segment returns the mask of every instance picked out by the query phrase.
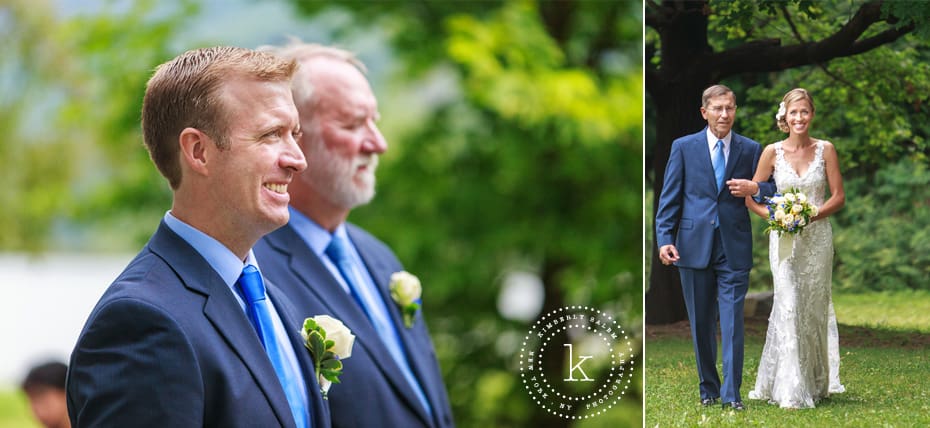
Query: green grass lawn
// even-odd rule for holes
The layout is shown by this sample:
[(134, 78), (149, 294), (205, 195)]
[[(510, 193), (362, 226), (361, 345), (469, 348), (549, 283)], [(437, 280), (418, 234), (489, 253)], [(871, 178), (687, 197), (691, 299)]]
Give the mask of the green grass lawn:
[(849, 325), (896, 330), (916, 330), (930, 335), (930, 291), (900, 291), (892, 292), (853, 294), (834, 292), (833, 300), (839, 323)]
[(848, 391), (819, 402), (816, 409), (794, 410), (781, 409), (763, 401), (744, 399), (754, 383), (764, 340), (765, 319), (748, 319), (743, 386), (741, 391), (748, 411), (740, 413), (721, 410), (719, 406), (705, 408), (699, 405), (696, 370), (690, 338), (684, 329), (659, 329), (658, 333), (646, 332), (646, 427), (709, 426), (714, 427), (770, 426), (779, 427), (930, 427), (930, 309), (930, 292), (905, 292), (860, 295), (836, 295), (834, 301), (840, 327), (841, 353), (840, 378)]

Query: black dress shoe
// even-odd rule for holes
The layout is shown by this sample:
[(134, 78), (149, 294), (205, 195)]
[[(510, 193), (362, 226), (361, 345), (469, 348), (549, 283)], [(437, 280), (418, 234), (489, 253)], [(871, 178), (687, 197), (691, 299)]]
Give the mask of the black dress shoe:
[(722, 407), (725, 411), (729, 408), (735, 411), (744, 411), (745, 407), (741, 401), (735, 401), (733, 402), (727, 403), (723, 403)]
[(717, 398), (705, 398), (701, 400), (701, 405), (705, 407), (711, 406), (717, 403)]

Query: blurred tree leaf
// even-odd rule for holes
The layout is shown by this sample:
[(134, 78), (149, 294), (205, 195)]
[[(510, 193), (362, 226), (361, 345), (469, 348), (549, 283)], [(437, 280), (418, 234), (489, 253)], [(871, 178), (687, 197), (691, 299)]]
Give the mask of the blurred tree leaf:
[(53, 12), (42, 4), (20, 1), (12, 1), (0, 6), (0, 36), (4, 41), (4, 55), (0, 56), (0, 132), (5, 137), (0, 140), (0, 178), (7, 189), (0, 193), (0, 203), (4, 208), (0, 213), (0, 249), (38, 251), (46, 245), (54, 220), (70, 202), (69, 182), (76, 173), (70, 160), (81, 152), (72, 140), (81, 138), (80, 130), (63, 126), (57, 121), (55, 111), (61, 102), (74, 94), (71, 72), (75, 67), (66, 48), (58, 45), (46, 35), (55, 31)]
[[(88, 232), (98, 236), (113, 236), (114, 246), (121, 247), (130, 239), (138, 246), (147, 240), (160, 217), (171, 204), (170, 188), (154, 167), (143, 147), (140, 122), (141, 105), (146, 83), (156, 65), (168, 60), (178, 54), (170, 44), (172, 36), (184, 20), (196, 13), (197, 5), (189, 1), (180, 1), (167, 8), (152, 0), (134, 2), (126, 12), (105, 12), (74, 17), (62, 25), (59, 32), (60, 42), (69, 44), (79, 62), (84, 83), (85, 97), (63, 106), (64, 119), (77, 125), (93, 123), (95, 144), (102, 162), (107, 166), (88, 180), (73, 213), (75, 220), (91, 227)], [(100, 245), (107, 245), (106, 240), (102, 239)]]

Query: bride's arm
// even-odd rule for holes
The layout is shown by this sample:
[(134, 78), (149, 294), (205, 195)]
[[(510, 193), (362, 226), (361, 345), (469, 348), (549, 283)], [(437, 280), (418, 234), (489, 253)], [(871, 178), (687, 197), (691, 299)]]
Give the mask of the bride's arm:
[(845, 204), (845, 195), (842, 178), (838, 162), (838, 156), (835, 148), (831, 143), (824, 141), (823, 155), (828, 183), (830, 190), (830, 197), (819, 209), (818, 215), (811, 218), (811, 222), (825, 218), (841, 209)]
[[(764, 149), (759, 160), (755, 174), (752, 181), (757, 182), (762, 182), (767, 181), (774, 171), (774, 162), (775, 156), (774, 145), (767, 145)], [(758, 203), (754, 200), (752, 196), (745, 197), (745, 203), (748, 209), (761, 217), (766, 219), (770, 216), (766, 205)]]

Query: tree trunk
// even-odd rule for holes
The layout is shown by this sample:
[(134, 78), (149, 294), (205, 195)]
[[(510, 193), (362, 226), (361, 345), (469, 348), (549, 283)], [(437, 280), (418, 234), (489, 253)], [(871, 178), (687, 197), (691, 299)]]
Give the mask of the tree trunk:
[[(653, 195), (653, 214), (657, 211), (659, 198), (663, 187), (666, 166), (673, 139), (696, 132), (706, 125), (700, 114), (701, 98), (704, 89), (714, 83), (711, 71), (705, 67), (695, 66), (703, 55), (711, 51), (706, 38), (707, 17), (703, 13), (703, 3), (684, 3), (687, 11), (678, 15), (676, 20), (662, 32), (663, 65), (658, 74), (661, 84), (648, 87), (656, 108), (656, 141), (652, 167), (654, 172)], [(652, 269), (650, 275), (649, 289), (645, 301), (645, 323), (650, 324), (667, 324), (687, 319), (677, 268), (663, 265), (658, 258), (658, 251), (653, 227)]]
[[(542, 314), (547, 314), (565, 306), (564, 295), (559, 277), (567, 264), (563, 261), (555, 260), (550, 256), (543, 261), (540, 277), (544, 285), (545, 294)], [(555, 415), (541, 408), (536, 407), (528, 426), (544, 428), (566, 428), (571, 425), (569, 420)], [(557, 375), (553, 376), (552, 374), (560, 374), (566, 365), (565, 354), (561, 352), (553, 352), (543, 361), (543, 369), (552, 379), (558, 379)], [(553, 340), (559, 343), (567, 343), (567, 335), (561, 331)]]
[[(701, 95), (707, 84), (707, 79), (682, 79), (679, 85), (664, 90), (654, 97), (656, 104), (656, 136), (657, 142), (652, 166), (655, 176), (653, 187), (653, 212), (657, 212), (659, 199), (664, 183), (664, 175), (672, 141), (677, 138), (700, 130), (706, 123), (702, 122), (699, 109)], [(648, 291), (645, 301), (645, 320), (647, 324), (666, 324), (688, 319), (685, 307), (677, 268), (663, 265), (659, 260), (654, 226), (653, 228), (652, 267)]]

